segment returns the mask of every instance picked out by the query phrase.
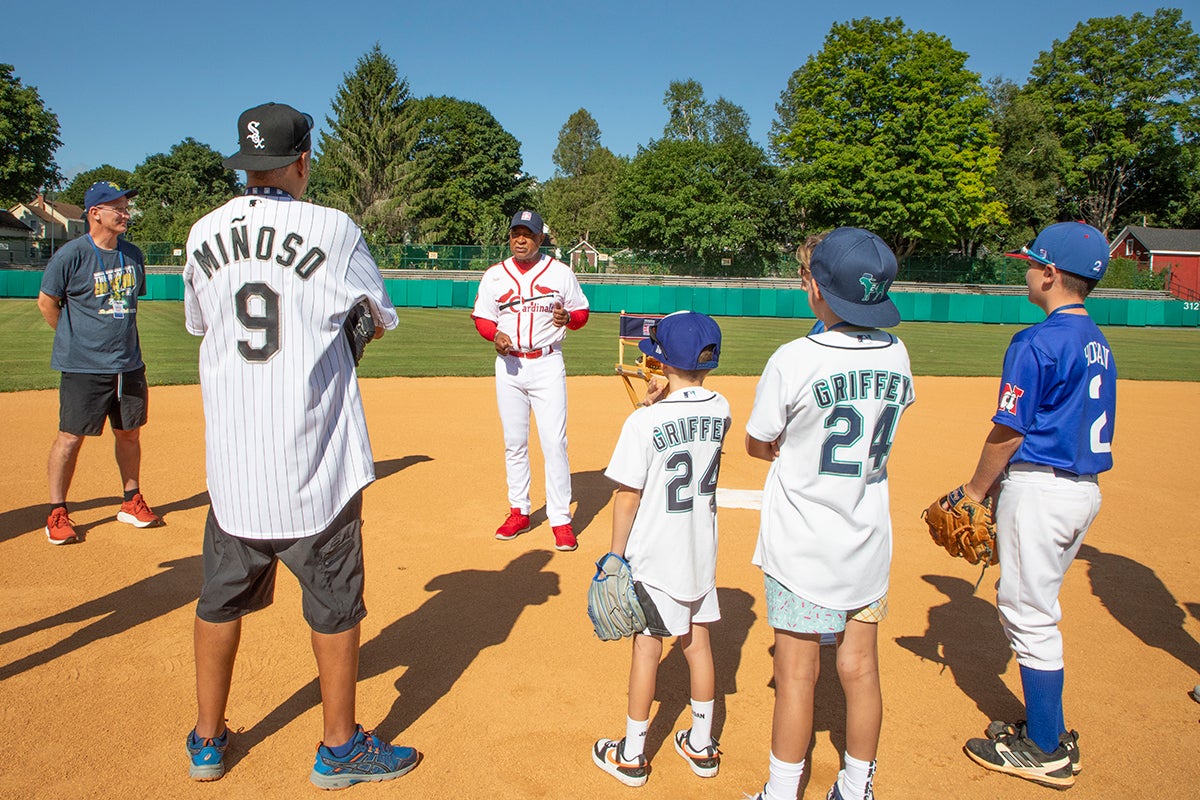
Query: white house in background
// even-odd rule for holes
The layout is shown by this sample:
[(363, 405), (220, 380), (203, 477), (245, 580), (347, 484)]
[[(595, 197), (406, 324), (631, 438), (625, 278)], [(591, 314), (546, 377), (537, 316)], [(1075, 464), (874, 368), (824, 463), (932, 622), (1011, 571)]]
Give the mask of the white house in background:
[(33, 230), (33, 235), (41, 253), (46, 254), (59, 247), (64, 243), (85, 234), (87, 230), (83, 209), (75, 205), (59, 201), (48, 200), (42, 195), (38, 195), (36, 199), (28, 203), (19, 203), (8, 210), (11, 214)]
[(11, 264), (31, 264), (33, 245), (33, 232), (30, 227), (9, 212), (0, 208), (0, 266)]

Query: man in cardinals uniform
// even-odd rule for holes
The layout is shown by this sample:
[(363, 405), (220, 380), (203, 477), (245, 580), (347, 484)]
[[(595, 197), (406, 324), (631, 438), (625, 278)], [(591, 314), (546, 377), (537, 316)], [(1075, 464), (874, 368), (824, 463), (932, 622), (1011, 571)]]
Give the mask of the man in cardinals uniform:
[(562, 347), (568, 330), (581, 329), (588, 319), (588, 302), (569, 266), (540, 252), (544, 236), (544, 223), (537, 212), (524, 210), (513, 216), (508, 234), (512, 257), (490, 267), (481, 280), (472, 316), (479, 334), (494, 345), (497, 401), (503, 429), (510, 514), (496, 532), (496, 539), (508, 541), (529, 529), (531, 475), (528, 448), (531, 410), (536, 420), (545, 463), (546, 503), (547, 515), (558, 550), (576, 550), (577, 542), (571, 523), (571, 478), (567, 450), (567, 397)]

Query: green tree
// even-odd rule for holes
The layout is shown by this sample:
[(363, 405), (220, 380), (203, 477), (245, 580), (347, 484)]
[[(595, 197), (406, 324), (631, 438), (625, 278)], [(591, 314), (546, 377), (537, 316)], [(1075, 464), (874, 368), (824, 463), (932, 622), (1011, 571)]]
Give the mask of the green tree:
[(921, 242), (960, 242), (972, 249), (982, 228), (1003, 219), (1003, 206), (995, 196), (993, 182), (1000, 154), (987, 118), (987, 100), (976, 74), (965, 68), (966, 56), (939, 34), (909, 30), (899, 18), (865, 19), (832, 25), (822, 49), (792, 74), (777, 106), (779, 116), (772, 133), (773, 151), (785, 167), (793, 204), (808, 230), (848, 224), (870, 229), (889, 242), (899, 257), (910, 254)]
[(709, 126), (712, 139), (717, 142), (736, 141), (751, 142), (749, 131), (750, 123), (748, 115), (743, 108), (720, 96), (708, 109)]
[(134, 203), (136, 211), (129, 236), (139, 242), (161, 241), (183, 243), (192, 225), (199, 217), (233, 197), (241, 189), (236, 174), (222, 166), (223, 156), (208, 145), (189, 137), (171, 148), (169, 152), (152, 155), (136, 167), (129, 181), (129, 186), (139, 191)]
[(664, 129), (663, 138), (687, 141), (707, 141), (709, 137), (709, 107), (704, 97), (704, 92), (701, 84), (693, 79), (683, 81), (671, 81), (664, 95), (664, 104), (668, 107), (669, 119)]
[(60, 130), (57, 116), (45, 107), (35, 87), (25, 86), (13, 73), (12, 65), (0, 63), (0, 205), (6, 206), (31, 200), (41, 188), (56, 186), (62, 180), (53, 154), (62, 143), (58, 137)]
[(522, 172), (519, 142), (500, 125), (488, 110), (479, 104), (448, 97), (429, 97), (410, 101), (406, 110), (406, 141), (411, 143), (403, 175), (402, 190), (406, 197), (405, 214), (410, 240), (428, 244), (497, 244), (504, 241), (508, 218), (529, 198), (529, 180)]
[(1081, 217), (1107, 234), (1119, 216), (1156, 211), (1163, 199), (1147, 190), (1164, 179), (1161, 172), (1176, 169), (1176, 161), (1187, 158), (1184, 148), (1200, 139), (1200, 40), (1178, 9), (1158, 9), (1152, 17), (1141, 14), (1090, 19), (1077, 25), (1065, 41), (1055, 41), (1049, 50), (1040, 54), (1031, 71), (1030, 89), (1045, 99), (1066, 156), (1063, 178), (1065, 212)]
[(1050, 124), (1050, 116), (1044, 100), (1034, 93), (1022, 91), (1014, 83), (996, 78), (988, 83), (991, 123), (997, 134), (997, 142), (1001, 152), (995, 183), (998, 196), (1005, 204), (1010, 225), (997, 227), (997, 241), (1002, 248), (1014, 247), (1029, 241), (1045, 226), (1057, 220), (1064, 157), (1060, 143)]
[(332, 102), (333, 117), (326, 116), (328, 130), (321, 135), (319, 157), (314, 168), (313, 199), (345, 211), (358, 221), (370, 237), (392, 240), (399, 238), (405, 226), (403, 215), (404, 198), (398, 193), (405, 164), (404, 112), (409, 99), (408, 81), (399, 76), (395, 63), (376, 45), (359, 59), (353, 71), (345, 75)]
[(553, 158), (557, 167), (556, 177), (542, 185), (539, 207), (544, 218), (560, 244), (568, 247), (585, 238), (594, 244), (610, 245), (617, 244), (613, 218), (613, 193), (624, 162), (600, 143), (600, 129), (594, 118), (582, 108), (571, 115), (560, 131)]
[(760, 147), (742, 140), (719, 143), (663, 139), (641, 148), (621, 176), (616, 188), (615, 205), (621, 238), (630, 246), (656, 251), (678, 260), (680, 268), (710, 274), (761, 275), (765, 266), (777, 262), (786, 204), (778, 174)]
[(112, 182), (122, 187), (128, 187), (132, 176), (132, 172), (106, 164), (77, 174), (59, 195), (58, 200), (82, 207), (84, 202), (87, 189), (97, 181), (107, 181)]

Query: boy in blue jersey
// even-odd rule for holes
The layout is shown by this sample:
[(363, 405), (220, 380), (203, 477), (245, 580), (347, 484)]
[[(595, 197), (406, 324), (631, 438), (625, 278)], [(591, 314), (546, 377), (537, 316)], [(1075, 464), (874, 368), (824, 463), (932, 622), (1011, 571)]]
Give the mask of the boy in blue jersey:
[(990, 723), (986, 738), (969, 739), (963, 750), (983, 767), (1061, 789), (1072, 786), (1079, 769), (1078, 735), (1065, 727), (1062, 703), (1064, 667), (1058, 596), (1062, 581), (1102, 503), (1096, 475), (1111, 469), (1117, 371), (1107, 340), (1085, 310), (1083, 301), (1106, 271), (1109, 257), (1107, 241), (1098, 229), (1080, 222), (1063, 222), (1044, 229), (1031, 246), (1014, 255), (1028, 260), (1028, 299), (1047, 314), (1047, 319), (1014, 335), (1004, 359), (998, 408), (973, 477), (963, 488), (972, 499), (980, 500), (1000, 487), (995, 511), (1000, 569), (997, 598), (1000, 619), (1020, 668), (1027, 721)]

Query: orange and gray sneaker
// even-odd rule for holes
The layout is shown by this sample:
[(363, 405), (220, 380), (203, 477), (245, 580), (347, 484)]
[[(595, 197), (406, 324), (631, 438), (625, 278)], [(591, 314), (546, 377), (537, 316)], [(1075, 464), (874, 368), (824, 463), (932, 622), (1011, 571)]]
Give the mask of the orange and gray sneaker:
[(623, 754), (624, 737), (620, 740), (600, 739), (594, 744), (592, 756), (594, 763), (603, 770), (627, 786), (636, 787), (644, 785), (648, 779), (648, 764), (644, 755), (639, 755), (632, 761), (626, 761)]
[(675, 751), (686, 760), (694, 773), (701, 777), (712, 777), (718, 775), (720, 756), (716, 740), (710, 738), (710, 744), (697, 750), (690, 742), (690, 729), (676, 731), (674, 738)]
[(161, 525), (161, 519), (149, 508), (140, 492), (130, 500), (123, 503), (117, 515), (117, 520), (141, 528)]
[(555, 548), (560, 551), (573, 551), (577, 549), (577, 540), (573, 532), (573, 527), (569, 524), (553, 526), (552, 530), (555, 540)]
[(61, 545), (78, 542), (79, 538), (73, 523), (64, 507), (56, 507), (51, 512), (47, 520), (45, 531), (48, 541), (54, 545)]

